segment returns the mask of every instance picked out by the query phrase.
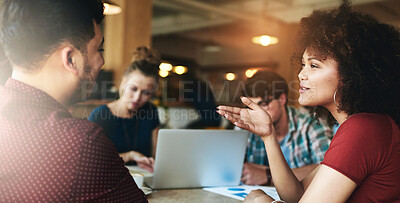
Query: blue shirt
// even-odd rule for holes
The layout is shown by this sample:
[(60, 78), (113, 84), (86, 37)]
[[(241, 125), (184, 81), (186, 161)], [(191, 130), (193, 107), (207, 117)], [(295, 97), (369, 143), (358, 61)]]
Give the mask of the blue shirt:
[(160, 123), (156, 107), (148, 102), (142, 107), (138, 110), (136, 115), (131, 118), (121, 118), (113, 115), (107, 105), (103, 105), (93, 110), (89, 118), (89, 120), (98, 124), (103, 128), (107, 136), (114, 144), (118, 152), (121, 153), (131, 151), (135, 151), (139, 152), (148, 157), (152, 157), (152, 131), (159, 126)]

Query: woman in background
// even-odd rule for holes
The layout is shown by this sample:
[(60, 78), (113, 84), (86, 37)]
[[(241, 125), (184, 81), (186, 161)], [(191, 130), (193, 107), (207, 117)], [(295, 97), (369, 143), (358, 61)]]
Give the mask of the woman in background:
[(160, 124), (156, 107), (152, 104), (149, 101), (156, 92), (158, 85), (158, 70), (161, 61), (159, 55), (156, 51), (141, 45), (134, 53), (133, 61), (124, 73), (119, 89), (120, 98), (117, 100), (97, 108), (91, 113), (89, 119), (103, 127), (108, 137), (114, 144), (120, 155), (126, 163), (131, 162), (136, 162), (140, 167), (153, 172), (154, 158), (157, 140), (157, 136)]
[[(219, 113), (225, 116), (239, 127), (251, 131), (263, 138), (274, 183), (281, 199), (290, 202), (400, 202), (400, 133), (399, 129), (400, 119), (400, 82), (400, 35), (395, 27), (381, 23), (369, 16), (352, 11), (347, 1), (339, 8), (328, 12), (315, 11), (310, 17), (302, 19), (297, 41), (299, 48), (294, 58), (302, 68), (298, 76), (300, 83), (300, 91), (299, 104), (307, 106), (315, 106), (317, 116), (328, 116), (329, 120), (336, 120), (340, 125), (321, 164), (302, 181), (298, 181), (288, 166), (282, 154), (270, 116), (259, 106), (247, 98), (242, 98), (242, 102), (250, 108), (244, 108), (221, 106)], [(271, 198), (259, 190), (249, 194), (245, 200), (250, 202), (272, 202)]]

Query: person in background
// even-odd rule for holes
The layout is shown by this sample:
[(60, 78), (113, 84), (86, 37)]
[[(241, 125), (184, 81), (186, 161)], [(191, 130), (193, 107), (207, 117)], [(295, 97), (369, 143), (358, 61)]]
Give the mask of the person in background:
[(97, 107), (90, 115), (89, 120), (98, 124), (105, 130), (107, 136), (114, 144), (120, 155), (126, 163), (134, 161), (142, 168), (153, 172), (154, 159), (158, 132), (160, 123), (156, 107), (149, 101), (156, 92), (158, 87), (158, 72), (161, 61), (159, 55), (156, 51), (144, 46), (139, 46), (134, 53), (133, 61), (124, 73), (119, 89), (120, 98), (110, 103)]
[[(247, 105), (250, 109), (222, 106), (219, 112), (238, 126), (261, 136), (266, 147), (272, 175), (274, 179), (274, 184), (281, 198), (287, 202), (400, 202), (400, 132), (399, 128), (400, 120), (400, 94), (396, 93), (400, 88), (400, 33), (395, 27), (379, 22), (371, 16), (353, 11), (346, 0), (339, 8), (328, 11), (314, 11), (310, 17), (301, 20), (299, 33), (296, 40), (298, 46), (293, 58), (303, 67), (298, 75), (300, 82), (300, 91), (299, 104), (307, 106), (315, 106), (316, 115), (328, 118), (328, 122), (336, 120), (340, 125), (321, 164), (304, 179), (300, 182), (289, 168), (281, 151), (270, 115), (259, 106), (247, 98), (242, 98), (242, 102)], [(244, 201), (253, 202), (271, 202), (272, 198), (258, 190), (249, 194)]]
[(66, 108), (90, 95), (99, 71), (103, 65), (102, 47), (104, 39), (99, 25), (104, 17), (104, 6), (100, 0), (37, 0), (33, 1), (21, 0), (5, 0), (1, 6), (0, 17), (0, 38), (1, 44), (13, 68), (12, 76), (0, 90), (0, 202), (147, 202), (147, 198), (142, 191), (138, 188), (115, 148), (98, 125), (86, 120), (73, 118)]
[(197, 71), (192, 69), (187, 72), (187, 79), (185, 82), (186, 86), (184, 86), (184, 100), (190, 101), (200, 117), (200, 119), (196, 121), (190, 122), (186, 128), (191, 129), (217, 128), (220, 127), (221, 117), (216, 111), (216, 102), (215, 97), (209, 83), (202, 81), (197, 75)]
[[(308, 111), (304, 109), (297, 109), (287, 104), (288, 100), (288, 86), (286, 82), (282, 77), (275, 73), (270, 71), (258, 71), (255, 75), (245, 81), (245, 88), (243, 93), (252, 101), (262, 107), (271, 117), (272, 121), (279, 144), (286, 161), (293, 172), (300, 181), (307, 175), (322, 161), (325, 153), (329, 146), (332, 136), (332, 132), (331, 128), (315, 119), (311, 118)], [(245, 184), (254, 185), (271, 185), (273, 182), (270, 171), (265, 147), (262, 138), (251, 132), (248, 142), (246, 153), (246, 162), (243, 169), (241, 181)]]

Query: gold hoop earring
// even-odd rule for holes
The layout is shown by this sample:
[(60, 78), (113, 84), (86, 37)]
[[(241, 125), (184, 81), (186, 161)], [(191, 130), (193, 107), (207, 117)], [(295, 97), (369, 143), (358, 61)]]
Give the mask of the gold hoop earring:
[(338, 113), (342, 112), (340, 110), (340, 108), (336, 101), (336, 95), (339, 89), (339, 87), (335, 92), (333, 96), (334, 103), (337, 108), (338, 108), (337, 111)]
[(340, 89), (337, 89), (334, 93), (333, 98), (335, 106), (339, 108), (339, 106), (336, 102), (336, 97), (337, 91)]

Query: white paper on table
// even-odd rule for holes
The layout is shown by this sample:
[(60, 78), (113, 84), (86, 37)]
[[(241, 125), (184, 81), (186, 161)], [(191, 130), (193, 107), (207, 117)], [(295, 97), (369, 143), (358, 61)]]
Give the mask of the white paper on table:
[(262, 190), (271, 197), (276, 200), (280, 200), (280, 198), (275, 188), (276, 187), (257, 186), (243, 185), (239, 185), (241, 186), (221, 187), (217, 187), (203, 188), (203, 190), (204, 190), (222, 195), (230, 197), (235, 199), (242, 200), (253, 190), (261, 189)]
[(131, 174), (133, 173), (137, 173), (142, 174), (145, 178), (148, 177), (153, 177), (153, 173), (150, 172), (146, 170), (141, 168), (138, 166), (126, 166)]

